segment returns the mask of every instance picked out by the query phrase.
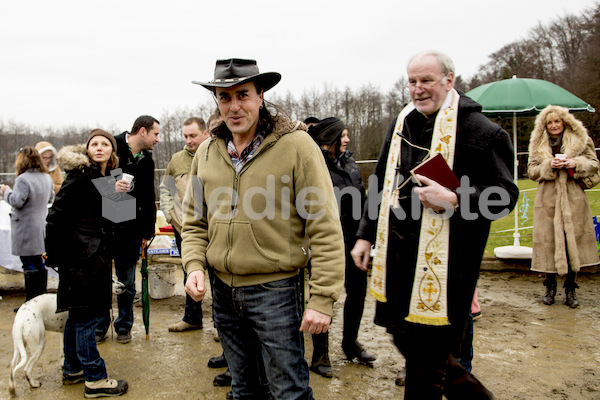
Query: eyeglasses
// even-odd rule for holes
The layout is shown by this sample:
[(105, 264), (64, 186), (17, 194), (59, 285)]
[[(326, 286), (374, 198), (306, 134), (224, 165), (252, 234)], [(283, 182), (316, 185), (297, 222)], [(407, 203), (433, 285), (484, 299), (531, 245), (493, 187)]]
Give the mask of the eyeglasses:
[(416, 80), (410, 81), (404, 86), (409, 90), (414, 90), (418, 87), (422, 90), (428, 90), (433, 88), (436, 84), (440, 82), (447, 77), (443, 75), (443, 77), (437, 80), (425, 79), (422, 80), (418, 83)]

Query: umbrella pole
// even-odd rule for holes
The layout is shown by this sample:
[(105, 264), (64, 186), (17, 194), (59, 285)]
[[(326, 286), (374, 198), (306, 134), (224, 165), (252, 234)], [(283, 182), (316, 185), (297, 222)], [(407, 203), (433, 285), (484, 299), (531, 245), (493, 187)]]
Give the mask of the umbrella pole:
[[(513, 133), (514, 155), (514, 183), (518, 186), (518, 156), (517, 133), (516, 114), (514, 111), (513, 116)], [(518, 214), (518, 197), (517, 199), (517, 205), (514, 210), (515, 226), (515, 231), (513, 235), (514, 239), (513, 246), (520, 246), (520, 236), (518, 228), (519, 215)]]
[(148, 268), (147, 249), (151, 243), (154, 237), (147, 243), (146, 247), (142, 247), (141, 257), (142, 261), (141, 270), (142, 282), (142, 314), (143, 320), (145, 327), (146, 336), (146, 340), (149, 340), (149, 316), (150, 312), (149, 307), (148, 280)]

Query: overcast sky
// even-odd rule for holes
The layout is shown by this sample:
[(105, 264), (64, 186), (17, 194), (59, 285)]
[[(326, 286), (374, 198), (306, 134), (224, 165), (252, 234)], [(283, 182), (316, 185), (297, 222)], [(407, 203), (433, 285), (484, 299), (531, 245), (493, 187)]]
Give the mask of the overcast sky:
[(456, 0), (408, 0), (304, 0), (300, 1), (272, 0), (155, 1), (128, 0), (93, 2), (77, 0), (2, 1), (0, 9), (0, 122), (15, 121), (31, 125), (60, 127), (81, 125), (128, 131), (137, 115), (149, 114), (159, 118), (164, 111), (204, 103), (211, 98), (201, 86), (191, 84), (192, 80), (208, 81), (212, 78), (216, 59), (236, 57), (257, 59), (261, 72), (276, 71), (283, 75), (282, 81), (273, 91), (282, 96), (289, 91), (297, 98), (306, 90), (323, 88), (324, 84), (342, 89), (348, 86), (355, 89), (370, 83), (387, 92), (404, 73), (410, 55), (425, 49), (438, 49), (454, 58), (458, 75), (469, 78), (488, 60), (487, 56), (504, 45), (524, 37), (539, 22), (545, 24), (569, 13), (577, 15), (596, 3), (590, 0)]

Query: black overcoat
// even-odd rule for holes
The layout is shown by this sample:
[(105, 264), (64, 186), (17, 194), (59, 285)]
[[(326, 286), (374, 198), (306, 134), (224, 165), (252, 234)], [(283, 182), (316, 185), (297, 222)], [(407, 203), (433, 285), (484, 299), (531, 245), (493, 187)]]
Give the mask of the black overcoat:
[[(387, 303), (379, 303), (376, 322), (401, 335), (408, 336), (424, 345), (433, 338), (446, 341), (447, 345), (457, 346), (463, 335), (479, 273), (481, 262), (491, 223), (490, 213), (497, 214), (504, 208), (507, 212), (513, 209), (518, 197), (518, 189), (513, 181), (514, 152), (508, 134), (481, 113), (481, 106), (461, 93), (459, 104), (457, 132), (453, 170), (458, 178), (468, 177), (472, 193), (459, 199), (459, 210), (450, 218), (450, 234), (447, 291), (449, 326), (436, 327), (406, 322), (405, 318), (408, 314), (414, 277), (420, 227), (420, 212), (416, 212), (417, 219), (412, 218), (412, 208), (416, 203), (420, 208), (420, 202), (412, 200), (414, 183), (407, 184), (402, 191), (400, 205), (406, 216), (391, 213), (387, 265)], [(429, 149), (435, 120), (428, 119), (415, 110), (407, 116), (402, 134), (410, 143)], [(388, 154), (396, 119), (390, 125), (383, 144), (375, 171), (378, 178), (378, 188), (369, 187), (369, 202), (375, 200), (370, 196), (379, 196), (382, 187)], [(426, 157), (428, 153), (403, 142), (401, 148), (401, 165), (399, 170), (405, 179), (410, 179), (410, 171)], [(489, 187), (496, 187), (505, 194), (507, 205), (489, 207), (490, 215), (483, 215), (479, 207), (479, 201), (484, 190)], [(376, 218), (369, 218), (369, 207), (366, 207), (357, 236), (374, 243), (377, 223)], [(499, 200), (498, 196), (492, 195), (490, 200)]]
[(81, 165), (67, 172), (67, 176), (60, 189), (47, 217), (46, 238), (47, 266), (58, 267), (59, 276), (58, 299), (58, 312), (76, 308), (88, 308), (104, 310), (111, 308), (112, 294), (112, 270), (110, 252), (110, 236), (113, 229), (110, 221), (102, 217), (102, 197), (91, 180), (104, 177), (96, 166)]

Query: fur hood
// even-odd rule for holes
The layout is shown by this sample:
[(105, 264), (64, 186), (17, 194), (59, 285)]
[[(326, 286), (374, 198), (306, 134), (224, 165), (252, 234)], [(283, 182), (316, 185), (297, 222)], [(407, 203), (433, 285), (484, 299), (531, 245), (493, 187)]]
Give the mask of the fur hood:
[(582, 122), (577, 119), (564, 107), (550, 105), (543, 109), (536, 119), (535, 126), (530, 138), (529, 150), (530, 156), (543, 159), (549, 159), (553, 158), (552, 152), (548, 143), (549, 135), (546, 129), (546, 123), (548, 115), (555, 112), (564, 122), (564, 129), (562, 149), (561, 151), (566, 154), (568, 158), (573, 158), (579, 156), (585, 151), (588, 139), (588, 133)]
[(36, 149), (40, 155), (46, 151), (50, 151), (52, 155), (52, 159), (47, 167), (48, 167), (49, 172), (51, 172), (55, 170), (57, 166), (57, 152), (55, 148), (50, 142), (44, 141), (39, 141), (35, 146)]
[(87, 151), (86, 147), (83, 143), (78, 145), (71, 145), (63, 147), (58, 153), (57, 158), (58, 163), (61, 168), (66, 171), (69, 171), (77, 169), (82, 169), (87, 166), (89, 167), (91, 164)]

